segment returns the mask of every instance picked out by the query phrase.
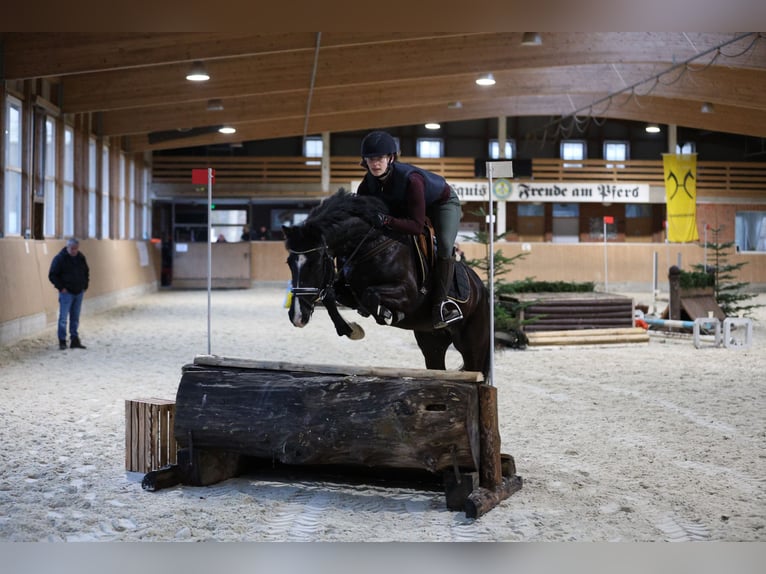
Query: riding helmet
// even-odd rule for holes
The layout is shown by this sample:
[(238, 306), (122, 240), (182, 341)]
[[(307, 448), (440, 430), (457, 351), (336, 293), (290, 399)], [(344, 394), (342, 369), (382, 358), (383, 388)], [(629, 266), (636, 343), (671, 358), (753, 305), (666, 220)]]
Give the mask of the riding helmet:
[(362, 158), (374, 157), (393, 154), (398, 154), (397, 145), (395, 139), (388, 133), (384, 131), (373, 131), (366, 135), (362, 141), (361, 146), (361, 154)]

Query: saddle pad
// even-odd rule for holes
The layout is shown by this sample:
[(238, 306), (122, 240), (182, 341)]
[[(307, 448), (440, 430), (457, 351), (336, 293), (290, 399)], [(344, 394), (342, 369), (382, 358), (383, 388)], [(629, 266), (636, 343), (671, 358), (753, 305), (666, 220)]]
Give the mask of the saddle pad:
[(470, 293), (470, 285), (466, 265), (461, 262), (456, 262), (454, 270), (454, 278), (449, 290), (449, 297), (459, 303), (464, 303), (468, 300)]

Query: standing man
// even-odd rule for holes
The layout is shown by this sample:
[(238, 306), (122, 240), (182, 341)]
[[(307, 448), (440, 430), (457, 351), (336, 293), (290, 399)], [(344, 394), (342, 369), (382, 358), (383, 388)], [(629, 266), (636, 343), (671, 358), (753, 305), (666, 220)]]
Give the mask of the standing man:
[(63, 350), (67, 348), (66, 341), (67, 320), (69, 319), (70, 347), (83, 349), (87, 348), (80, 342), (78, 332), (80, 311), (84, 294), (89, 285), (89, 268), (84, 255), (79, 252), (79, 240), (73, 237), (67, 240), (66, 246), (52, 260), (49, 272), (49, 280), (59, 292), (59, 308), (58, 329), (59, 349)]

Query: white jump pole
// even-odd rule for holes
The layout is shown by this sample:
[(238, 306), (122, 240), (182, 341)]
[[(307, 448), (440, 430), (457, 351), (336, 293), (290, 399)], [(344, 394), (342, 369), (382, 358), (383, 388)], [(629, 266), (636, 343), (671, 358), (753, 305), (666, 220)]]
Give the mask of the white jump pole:
[(489, 333), (490, 351), (490, 359), (488, 372), (489, 376), (488, 384), (494, 386), (494, 270), (494, 247), (495, 219), (493, 207), (493, 191), (494, 187), (493, 180), (496, 177), (505, 178), (503, 177), (513, 178), (512, 162), (508, 161), (502, 161), (492, 162), (486, 162), (486, 169), (489, 181), (488, 198), (488, 213), (487, 217), (489, 241), (488, 268), (488, 272), (490, 315)]
[(604, 290), (607, 294), (609, 290), (608, 285), (608, 264), (607, 229), (607, 218), (604, 216), (603, 223), (604, 252), (604, 284), (605, 282)]
[(211, 356), (211, 302), (212, 280), (212, 191), (213, 171), (212, 167), (207, 169), (208, 185), (208, 235), (207, 258), (207, 354)]

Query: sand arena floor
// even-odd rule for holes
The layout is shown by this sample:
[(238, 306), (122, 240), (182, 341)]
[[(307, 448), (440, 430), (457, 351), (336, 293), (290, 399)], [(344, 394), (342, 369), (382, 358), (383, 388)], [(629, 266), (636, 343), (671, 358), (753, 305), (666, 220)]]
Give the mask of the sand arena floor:
[[(182, 365), (207, 352), (207, 294), (203, 291), (160, 291), (100, 314), (82, 316), (81, 336), (89, 349), (58, 351), (54, 328), (0, 350), (0, 541), (766, 541), (766, 311), (758, 309), (751, 349), (695, 348), (690, 339), (652, 337), (649, 343), (496, 351), (495, 370), (503, 451), (513, 455), (525, 486), (478, 521), (446, 509), (443, 493), (407, 488), (243, 476), (204, 488), (178, 486), (153, 493), (142, 490), (138, 473), (126, 473), (124, 462), (124, 400), (142, 396), (174, 398)], [(324, 310), (318, 310), (307, 328), (297, 330), (288, 322), (282, 285), (262, 285), (251, 289), (212, 292), (211, 351), (218, 355), (277, 361), (423, 368), (422, 359), (410, 332), (378, 326), (346, 309), (368, 332), (362, 342), (338, 338)], [(454, 350), (449, 357), (450, 368), (461, 364)]]

